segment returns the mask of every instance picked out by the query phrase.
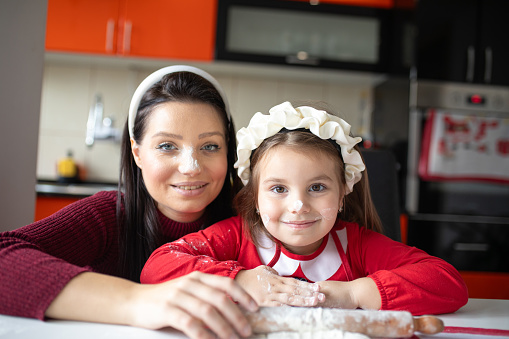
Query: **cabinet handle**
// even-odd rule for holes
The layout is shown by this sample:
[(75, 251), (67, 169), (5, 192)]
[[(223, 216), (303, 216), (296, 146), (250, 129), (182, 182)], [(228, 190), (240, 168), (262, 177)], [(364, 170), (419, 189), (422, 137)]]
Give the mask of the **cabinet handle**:
[(106, 30), (106, 43), (105, 47), (107, 52), (112, 52), (113, 50), (113, 40), (115, 28), (115, 20), (111, 19), (109, 21), (108, 19)]
[(303, 51), (299, 51), (296, 55), (287, 55), (286, 58), (286, 62), (289, 64), (298, 64), (311, 65), (316, 66), (320, 64), (320, 59), (316, 57), (310, 56), (307, 52)]
[(491, 83), (492, 71), (492, 58), (493, 56), (491, 47), (486, 47), (485, 52), (485, 67), (484, 82), (487, 83)]
[(490, 247), (489, 244), (483, 243), (455, 243), (453, 246), (454, 250), (459, 251), (465, 251), (472, 252), (470, 251), (479, 252), (484, 252), (488, 251)]
[(474, 78), (475, 57), (475, 50), (473, 46), (469, 46), (467, 50), (467, 61), (466, 80), (468, 82), (473, 82)]
[(124, 34), (123, 49), (123, 53), (126, 54), (130, 52), (131, 33), (132, 29), (132, 22), (130, 21), (126, 21), (124, 27)]

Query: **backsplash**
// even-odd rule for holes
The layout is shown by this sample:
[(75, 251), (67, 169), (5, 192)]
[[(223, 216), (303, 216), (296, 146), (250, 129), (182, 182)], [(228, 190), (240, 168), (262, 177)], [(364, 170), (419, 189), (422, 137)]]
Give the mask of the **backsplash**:
[[(56, 162), (67, 154), (68, 150), (72, 150), (76, 162), (85, 169), (87, 181), (102, 182), (117, 182), (120, 157), (120, 145), (112, 141), (96, 140), (91, 147), (86, 146), (85, 141), (89, 111), (97, 94), (101, 94), (104, 107), (104, 117), (111, 117), (116, 128), (122, 129), (125, 122), (131, 97), (139, 83), (149, 74), (160, 67), (137, 69), (130, 67), (111, 67), (92, 65), (61, 65), (57, 63), (46, 63), (44, 70), (38, 150), (37, 177), (42, 180), (56, 180)], [(328, 81), (281, 78), (266, 76), (243, 74), (221, 70), (216, 72), (203, 67), (215, 77), (224, 88), (229, 100), (234, 122), (237, 129), (246, 126), (254, 113), (260, 111), (266, 113), (271, 107), (284, 101), (303, 100), (324, 101), (332, 106), (338, 114), (352, 125), (354, 134), (360, 132), (363, 116), (367, 112), (371, 112), (372, 90), (370, 84), (345, 84)], [(369, 125), (369, 120), (363, 123)]]

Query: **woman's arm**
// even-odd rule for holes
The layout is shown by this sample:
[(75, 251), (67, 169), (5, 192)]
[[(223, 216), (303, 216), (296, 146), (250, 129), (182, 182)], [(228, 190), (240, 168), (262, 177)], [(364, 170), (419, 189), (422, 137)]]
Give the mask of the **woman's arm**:
[(85, 272), (78, 275), (67, 284), (46, 310), (45, 316), (53, 318), (130, 325), (154, 329), (170, 326), (182, 331), (191, 338), (216, 338), (207, 328), (222, 338), (231, 338), (236, 332), (242, 336), (248, 336), (252, 333), (249, 325), (238, 306), (233, 301), (237, 301), (241, 307), (251, 311), (257, 310), (256, 302), (231, 279), (195, 272), (169, 282), (153, 285), (141, 285), (121, 278), (90, 272)]
[(0, 270), (2, 274), (2, 284), (0, 284), (0, 313), (11, 315), (44, 319), (44, 313), (53, 300), (70, 280), (82, 272), (93, 271), (114, 274), (117, 270), (118, 263), (116, 223), (116, 192), (102, 192), (74, 203), (46, 218), (16, 230), (0, 234)]

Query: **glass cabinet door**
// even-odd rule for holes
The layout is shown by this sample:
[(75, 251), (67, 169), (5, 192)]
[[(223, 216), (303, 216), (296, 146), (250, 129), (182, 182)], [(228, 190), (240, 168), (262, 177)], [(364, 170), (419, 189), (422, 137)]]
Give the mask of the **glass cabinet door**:
[(382, 36), (384, 29), (384, 10), (349, 6), (327, 5), (312, 6), (306, 3), (287, 1), (245, 1), (219, 0), (218, 34), (216, 50), (218, 59), (310, 65), (315, 66), (376, 70), (383, 66), (382, 45)]

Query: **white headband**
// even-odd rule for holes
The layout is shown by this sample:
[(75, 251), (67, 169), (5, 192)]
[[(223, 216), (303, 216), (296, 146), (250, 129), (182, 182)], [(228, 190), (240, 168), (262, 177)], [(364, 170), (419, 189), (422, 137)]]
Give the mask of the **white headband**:
[(311, 132), (322, 139), (334, 139), (341, 149), (341, 153), (345, 166), (345, 177), (347, 186), (347, 190), (346, 194), (352, 192), (354, 184), (358, 182), (362, 176), (361, 172), (365, 170), (365, 166), (358, 151), (352, 148), (363, 139), (361, 137), (350, 137), (350, 130), (351, 126), (345, 121), (324, 111), (307, 106), (303, 106), (295, 108), (288, 101), (276, 106), (269, 110), (269, 115), (265, 115), (259, 112), (254, 115), (250, 121), (249, 125), (240, 129), (237, 133), (237, 142), (238, 140), (237, 152), (238, 160), (233, 166), (238, 169), (238, 175), (246, 185), (250, 177), (250, 158), (252, 151), (258, 147), (266, 139), (274, 135), (284, 128), (291, 130), (303, 128), (310, 130)]
[(142, 97), (148, 89), (150, 89), (154, 84), (158, 82), (167, 74), (179, 72), (190, 72), (199, 75), (211, 83), (219, 93), (225, 105), (228, 119), (230, 122), (231, 119), (228, 102), (224, 91), (216, 79), (206, 72), (198, 68), (185, 65), (176, 65), (165, 67), (154, 72), (145, 78), (140, 84), (134, 93), (129, 107), (128, 124), (129, 133), (131, 138), (133, 137), (134, 124), (139, 105)]

